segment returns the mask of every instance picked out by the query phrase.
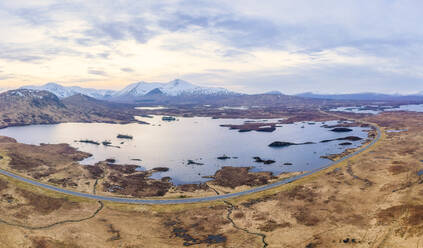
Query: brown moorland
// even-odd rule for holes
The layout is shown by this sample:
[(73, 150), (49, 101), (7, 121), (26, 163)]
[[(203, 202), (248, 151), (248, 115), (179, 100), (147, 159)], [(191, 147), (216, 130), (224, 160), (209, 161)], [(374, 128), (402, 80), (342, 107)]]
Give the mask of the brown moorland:
[[(0, 245), (6, 247), (184, 247), (190, 245), (197, 247), (397, 247), (419, 247), (423, 233), (423, 188), (422, 179), (417, 172), (423, 169), (423, 126), (423, 114), (408, 112), (390, 112), (373, 116), (359, 115), (362, 120), (378, 124), (382, 129), (384, 135), (378, 144), (367, 151), (340, 164), (287, 185), (265, 192), (221, 202), (188, 205), (154, 206), (130, 205), (106, 203), (94, 217), (86, 220), (61, 224), (38, 230), (31, 229), (31, 227), (50, 224), (56, 221), (89, 217), (99, 209), (99, 203), (66, 197), (30, 187), (5, 177), (0, 177), (0, 201), (2, 212), (0, 216)], [(33, 198), (39, 198), (51, 203), (52, 207), (47, 207), (47, 211), (36, 209), (43, 206)], [(395, 133), (384, 133), (390, 129), (407, 129), (407, 131)], [(18, 227), (15, 223), (24, 223)], [(48, 198), (40, 198), (41, 194)], [(348, 118), (352, 115), (342, 115)]]

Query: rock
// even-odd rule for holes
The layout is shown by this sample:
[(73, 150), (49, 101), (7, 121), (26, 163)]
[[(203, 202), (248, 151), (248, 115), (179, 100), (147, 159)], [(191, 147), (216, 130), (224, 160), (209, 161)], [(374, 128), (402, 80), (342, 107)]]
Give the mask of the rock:
[(287, 162), (282, 165), (294, 165), (292, 163), (288, 162)]
[(339, 144), (339, 145), (343, 146), (352, 145), (352, 143), (350, 142), (344, 142)]

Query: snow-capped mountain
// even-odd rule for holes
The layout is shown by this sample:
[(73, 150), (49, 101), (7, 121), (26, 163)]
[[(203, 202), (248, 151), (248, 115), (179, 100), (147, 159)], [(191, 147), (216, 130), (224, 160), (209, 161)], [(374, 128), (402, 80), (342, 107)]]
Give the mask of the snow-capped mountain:
[(127, 86), (121, 90), (116, 92), (113, 97), (132, 97), (143, 96), (155, 89), (160, 87), (163, 83), (148, 83), (146, 82), (142, 81), (140, 82), (134, 83)]
[(223, 95), (236, 94), (224, 88), (210, 87), (201, 87), (179, 79), (176, 79), (167, 83), (154, 83), (140, 82), (131, 84), (126, 87), (120, 91), (116, 92), (115, 97), (138, 97), (147, 95), (150, 92), (154, 91), (155, 94), (161, 92), (165, 95), (169, 96), (192, 95)]
[(179, 96), (183, 95), (196, 96), (225, 95), (232, 95), (237, 93), (235, 93), (223, 88), (207, 87), (201, 87), (179, 79), (176, 79), (167, 83), (149, 83), (141, 81), (141, 82), (131, 84), (119, 91), (85, 88), (77, 86), (71, 86), (67, 87), (56, 83), (49, 83), (39, 86), (24, 86), (20, 89), (45, 90), (50, 92), (61, 98), (66, 98), (78, 94), (89, 96), (98, 99), (107, 99), (111, 100), (115, 99), (120, 100), (127, 98), (132, 99), (145, 96), (158, 96), (162, 95), (167, 96)]
[(64, 98), (72, 96), (77, 94), (81, 94), (89, 96), (95, 98), (99, 99), (111, 97), (115, 92), (116, 91), (110, 90), (96, 89), (88, 88), (84, 88), (77, 86), (72, 86), (68, 87), (55, 83), (47, 83), (47, 84), (39, 86), (24, 86), (20, 88), (24, 89), (41, 90), (45, 90), (50, 92), (54, 94), (58, 97), (60, 98)]

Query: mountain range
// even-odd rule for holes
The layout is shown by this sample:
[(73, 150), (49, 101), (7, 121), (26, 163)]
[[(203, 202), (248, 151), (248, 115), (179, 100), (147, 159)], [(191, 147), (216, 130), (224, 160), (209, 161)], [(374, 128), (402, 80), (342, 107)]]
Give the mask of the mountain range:
[[(79, 94), (102, 100), (131, 103), (136, 102), (177, 102), (182, 101), (185, 103), (201, 102), (207, 97), (209, 100), (223, 97), (242, 96), (246, 94), (237, 93), (224, 88), (214, 87), (204, 87), (196, 85), (180, 79), (176, 79), (166, 83), (158, 82), (139, 82), (130, 84), (120, 90), (114, 90), (85, 88), (77, 86), (65, 86), (55, 83), (49, 83), (39, 86), (30, 85), (21, 87), (22, 89), (41, 90), (45, 90), (50, 92), (62, 99)], [(408, 100), (415, 101), (423, 101), (423, 94), (419, 93), (411, 95), (368, 93), (336, 94), (317, 94), (308, 92), (295, 95), (296, 97), (312, 99), (342, 100), (365, 101), (404, 101)], [(259, 95), (285, 95), (278, 91), (270, 91)]]
[(78, 94), (89, 96), (98, 99), (135, 99), (140, 97), (157, 95), (170, 96), (207, 96), (232, 95), (239, 94), (223, 88), (211, 87), (201, 87), (179, 79), (175, 79), (175, 80), (165, 83), (156, 82), (152, 83), (145, 82), (143, 81), (131, 84), (118, 91), (100, 89), (86, 88), (75, 86), (66, 87), (56, 83), (49, 83), (39, 86), (30, 85), (21, 87), (22, 89), (41, 90), (45, 90), (50, 92), (61, 98), (66, 98)]
[(298, 94), (295, 96), (306, 98), (322, 99), (339, 100), (345, 100), (368, 101), (387, 101), (410, 100), (423, 100), (423, 94), (421, 93), (406, 95), (394, 94), (390, 94), (372, 93), (370, 92), (366, 93), (361, 93), (339, 94), (317, 94), (309, 92), (305, 93)]
[(49, 83), (39, 86), (30, 85), (21, 87), (21, 89), (26, 89), (42, 91), (43, 90), (48, 91), (56, 95), (57, 97), (62, 98), (66, 98), (75, 95), (80, 94), (89, 96), (98, 99), (111, 97), (115, 92), (116, 91), (110, 90), (97, 89), (89, 88), (85, 88), (77, 86), (72, 86), (68, 87), (55, 83)]

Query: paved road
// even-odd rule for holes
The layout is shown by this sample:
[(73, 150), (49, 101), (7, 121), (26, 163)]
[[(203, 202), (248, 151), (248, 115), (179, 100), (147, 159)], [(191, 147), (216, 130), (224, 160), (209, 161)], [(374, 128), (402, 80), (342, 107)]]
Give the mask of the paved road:
[(20, 181), (28, 183), (38, 187), (74, 196), (104, 201), (108, 201), (121, 203), (142, 204), (154, 205), (163, 204), (180, 204), (204, 202), (226, 199), (245, 195), (270, 189), (282, 185), (287, 184), (309, 175), (322, 170), (331, 166), (342, 162), (360, 153), (374, 145), (381, 137), (380, 129), (376, 126), (377, 134), (376, 138), (372, 142), (353, 153), (344, 157), (325, 166), (300, 175), (263, 186), (250, 189), (245, 191), (221, 195), (212, 196), (200, 198), (169, 199), (141, 199), (125, 198), (102, 196), (68, 190), (42, 183), (26, 178), (20, 176), (1, 169), (0, 170), (0, 174), (2, 174), (11, 177)]

